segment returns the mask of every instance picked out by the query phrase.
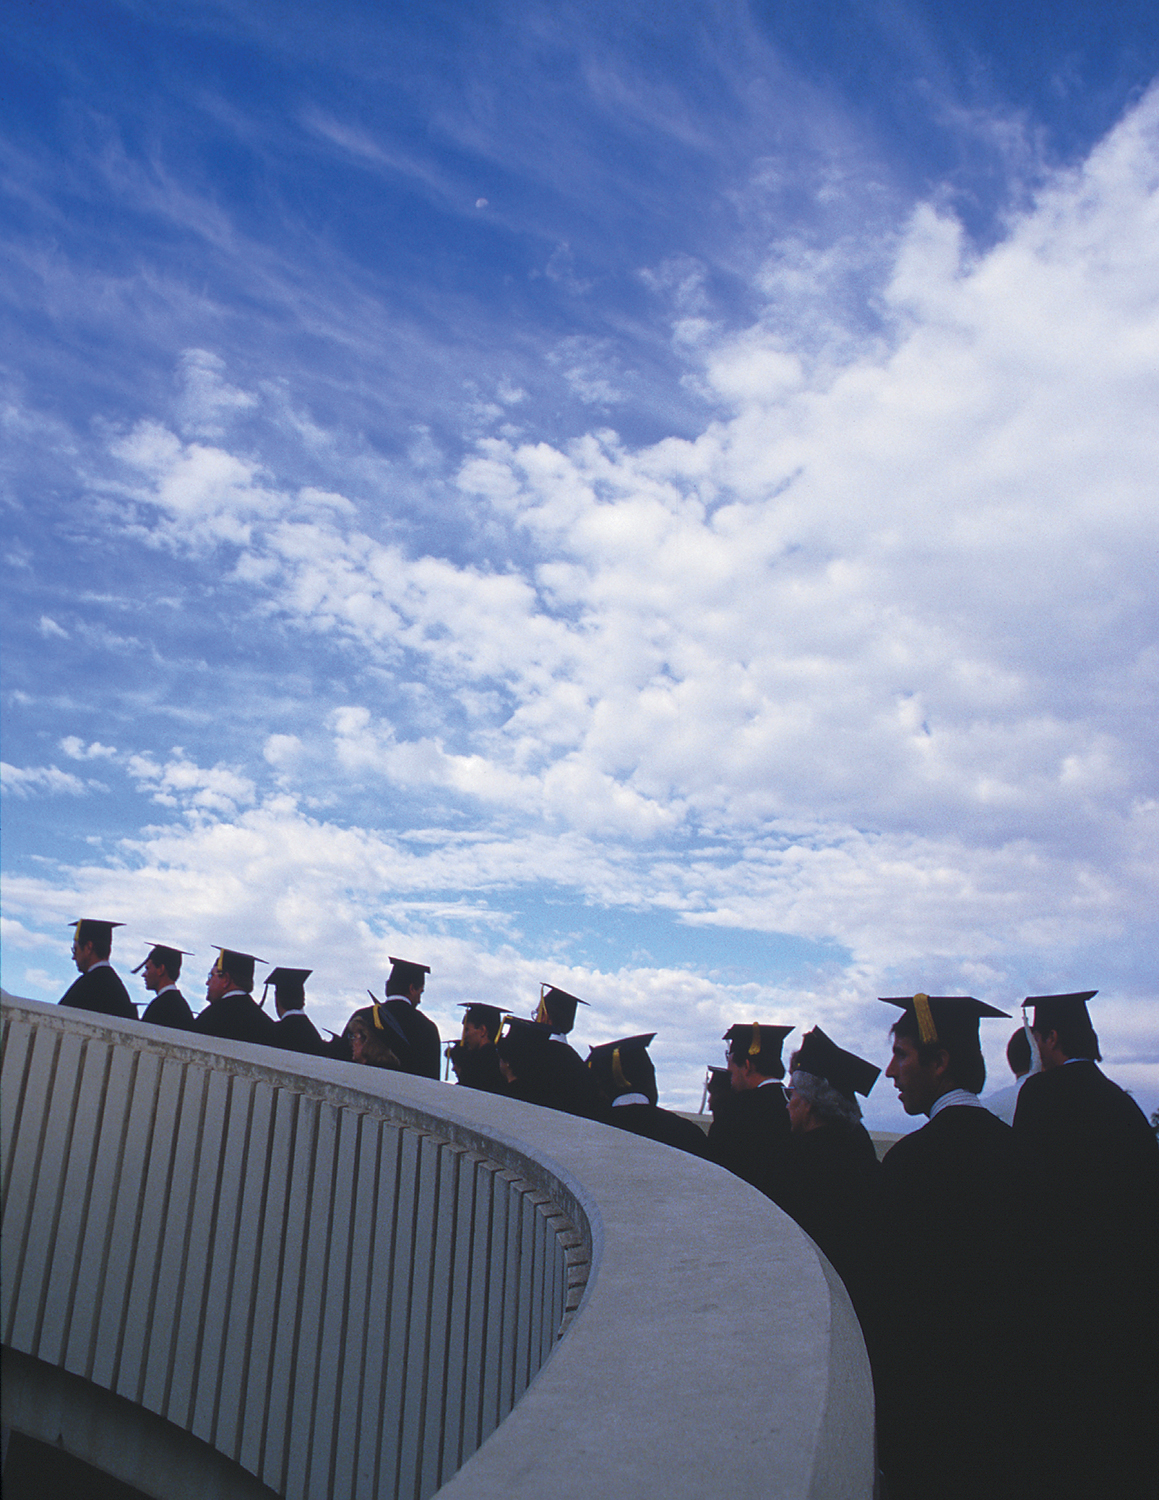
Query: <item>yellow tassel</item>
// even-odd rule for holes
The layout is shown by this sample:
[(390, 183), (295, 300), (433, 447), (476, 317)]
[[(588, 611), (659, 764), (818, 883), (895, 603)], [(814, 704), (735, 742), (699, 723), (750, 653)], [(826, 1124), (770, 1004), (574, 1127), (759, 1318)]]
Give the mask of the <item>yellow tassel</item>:
[(753, 1034), (748, 1053), (749, 1057), (754, 1057), (758, 1056), (761, 1050), (761, 1040), (760, 1027), (758, 1023), (752, 1023), (752, 1030)]
[(928, 995), (919, 992), (913, 998), (913, 1004), (918, 1023), (920, 1040), (924, 1045), (938, 1042), (938, 1036), (930, 1008)]

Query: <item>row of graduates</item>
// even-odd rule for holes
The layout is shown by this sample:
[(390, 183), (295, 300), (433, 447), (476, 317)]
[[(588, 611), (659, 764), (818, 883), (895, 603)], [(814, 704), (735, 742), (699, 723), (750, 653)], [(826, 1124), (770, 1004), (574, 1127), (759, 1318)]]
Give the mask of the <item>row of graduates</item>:
[[(1022, 1085), (1012, 1128), (979, 1104), (985, 1077), (978, 1023), (1006, 1014), (971, 997), (897, 997), (888, 1068), (905, 1111), (929, 1122), (897, 1142), (880, 1163), (856, 1102), (873, 1088), (880, 1071), (813, 1028), (790, 1058), (788, 1089), (781, 1054), (791, 1027), (742, 1022), (727, 1031), (727, 1067), (709, 1070), (710, 1131), (659, 1107), (648, 1034), (592, 1048), (586, 1063), (567, 1041), (581, 1000), (545, 986), (533, 1021), (507, 1016), (494, 1005), (467, 1004), (462, 1035), (446, 1052), (460, 1084), (601, 1121), (715, 1161), (779, 1204), (810, 1235), (842, 1278), (863, 1326), (874, 1374), (883, 1499), (1155, 1495), (1159, 1459), (1159, 1146), (1139, 1108), (1098, 1069), (1099, 1046), (1085, 1003), (1096, 993), (1032, 997), (1027, 1027), (1037, 1069)], [(277, 1023), (252, 999), (254, 958), (224, 948), (207, 979), (207, 1007), (195, 1018), (178, 991), (181, 951), (155, 944), (141, 968), (153, 997), (143, 1021), (438, 1077), (442, 1052), (437, 1028), (419, 1010), (428, 967), (393, 959), (386, 998), (353, 1013), (341, 1036), (323, 1040), (304, 1015), (304, 970), (273, 971)], [(81, 977), (61, 1002), (132, 1017), (136, 1011), (108, 962), (111, 924), (79, 923), (73, 947)]]
[[(305, 1054), (351, 1060), (353, 1053), (349, 1025), (341, 1035), (323, 1038), (305, 1012), (305, 984), (312, 970), (277, 966), (263, 977), (263, 1004), (253, 998), (256, 965), (265, 961), (222, 946), (205, 982), (206, 1005), (195, 1014), (179, 983), (186, 951), (167, 944), (152, 944), (145, 958), (134, 968), (152, 997), (141, 1014), (111, 963), (112, 933), (121, 923), (85, 919), (75, 923), (72, 955), (80, 974), (63, 996), (59, 1004), (220, 1039), (247, 1042)], [(370, 994), (378, 1013), (377, 1026), (388, 1028), (393, 1041), (390, 1066), (437, 1079), (440, 1075), (441, 1043), (437, 1025), (418, 1010), (429, 967), (392, 957), (383, 1003)], [(269, 988), (274, 988), (273, 1015), (263, 1007)]]
[[(580, 1000), (552, 987), (530, 1022), (481, 1004), (467, 1005), (462, 1038), (447, 1051), (460, 1083), (613, 1125), (710, 1159), (752, 1184), (798, 1221), (844, 1281), (863, 1328), (874, 1374), (883, 1500), (1027, 1500), (1156, 1495), (1159, 1486), (1159, 1142), (1136, 1103), (1098, 1069), (1100, 1047), (1086, 1007), (1094, 992), (1028, 998), (1024, 1026), (1036, 1067), (1020, 1089), (1013, 1127), (984, 1106), (980, 1021), (1007, 1014), (969, 996), (882, 997), (896, 1011), (887, 1072), (908, 1115), (927, 1117), (926, 1125), (898, 1140), (880, 1162), (857, 1101), (871, 1091), (881, 1071), (813, 1027), (790, 1057), (788, 1088), (781, 1054), (791, 1027), (739, 1022), (727, 1031), (727, 1067), (709, 1070), (710, 1131), (659, 1107), (648, 1033), (593, 1047), (585, 1063), (567, 1041)], [(373, 1035), (374, 1007), (360, 1021)]]
[(969, 996), (883, 998), (902, 1012), (892, 1027), (887, 1071), (907, 1113), (928, 1123), (897, 1141), (879, 1163), (855, 1099), (872, 1089), (879, 1070), (813, 1029), (791, 1059), (788, 1091), (781, 1088), (784, 1026), (732, 1027), (727, 1067), (712, 1082), (712, 1154), (788, 1211), (817, 1243), (844, 1281), (863, 1327), (874, 1375), (882, 1492), (887, 1500), (1155, 1496), (1159, 1486), (1159, 1142), (1136, 1103), (1098, 1069), (1099, 1046), (1086, 1006), (1095, 992), (1028, 998), (1024, 1020), (1039, 1068), (1022, 1085), (1012, 1128), (980, 1103), (985, 1073), (979, 1020), (1006, 1014)]

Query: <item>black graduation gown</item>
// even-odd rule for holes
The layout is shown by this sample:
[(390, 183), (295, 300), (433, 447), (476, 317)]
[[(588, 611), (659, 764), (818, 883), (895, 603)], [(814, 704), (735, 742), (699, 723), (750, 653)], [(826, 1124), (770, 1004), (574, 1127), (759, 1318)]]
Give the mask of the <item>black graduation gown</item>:
[(869, 1294), (872, 1270), (871, 1249), (876, 1228), (881, 1169), (872, 1140), (862, 1124), (829, 1123), (810, 1131), (791, 1135), (770, 1178), (769, 1193), (819, 1247), (842, 1278), (861, 1317)]
[(610, 1123), (619, 1128), (668, 1145), (699, 1157), (706, 1157), (708, 1153), (707, 1135), (695, 1124), (672, 1112), (650, 1104), (633, 1103), (611, 1106)]
[(296, 1011), (274, 1022), (272, 1044), (286, 1050), (306, 1055), (319, 1056), (328, 1055), (328, 1050), (322, 1038), (307, 1015)]
[(569, 1044), (545, 1038), (520, 1064), (521, 1071), (515, 1082), (505, 1086), (505, 1091), (512, 1097), (558, 1111), (607, 1123), (611, 1112), (610, 1106), (598, 1087), (591, 1071)]
[(248, 993), (234, 992), (210, 1003), (196, 1018), (192, 1029), (197, 1033), (225, 1039), (276, 1046), (275, 1024)]
[(408, 1051), (406, 1056), (399, 1054), (404, 1071), (417, 1076), (423, 1076), (438, 1080), (441, 1076), (442, 1046), (438, 1026), (407, 999), (401, 996), (391, 996), (384, 1002), (407, 1039)]
[(79, 1008), (106, 1015), (132, 1019), (137, 1019), (137, 1012), (119, 975), (106, 963), (79, 975), (59, 1001), (59, 1005)]
[(1040, 1240), (1034, 1284), (1040, 1307), (1050, 1310), (1035, 1346), (1041, 1361), (1030, 1390), (1036, 1402), (1028, 1413), (1041, 1437), (1050, 1494), (1063, 1495), (1153, 1496), (1159, 1472), (1159, 1154), (1156, 1138), (1137, 1104), (1091, 1061), (1076, 1060), (1027, 1079), (1019, 1095), (1014, 1128), (1033, 1177), (1032, 1203)]
[(189, 1030), (194, 1029), (194, 1017), (192, 1011), (179, 989), (169, 989), (155, 996), (150, 1002), (140, 1019), (150, 1024), (174, 1029)]
[(1039, 1211), (1064, 1232), (1085, 1219), (1095, 1219), (1105, 1229), (1159, 1233), (1159, 1142), (1138, 1105), (1092, 1061), (1077, 1060), (1028, 1078), (1020, 1091), (1014, 1123), (1015, 1134), (1042, 1191)]
[(721, 1097), (708, 1134), (709, 1154), (712, 1159), (762, 1191), (766, 1191), (780, 1155), (786, 1147), (790, 1136), (790, 1125), (784, 1093), (779, 1084), (771, 1083), (753, 1090), (733, 1091)]
[(491, 1093), (507, 1093), (506, 1084), (500, 1072), (497, 1048), (492, 1044), (469, 1050), (460, 1043), (454, 1065), (459, 1085)]
[(553, 1038), (547, 1044), (545, 1049), (545, 1063), (551, 1078), (554, 1102), (551, 1107), (585, 1118), (607, 1123), (611, 1112), (609, 1103), (599, 1087), (591, 1070), (571, 1045)]
[(1024, 1422), (1027, 1348), (1035, 1308), (1026, 1294), (1025, 1185), (1012, 1129), (984, 1108), (959, 1105), (943, 1107), (924, 1127), (898, 1141), (885, 1156), (881, 1172), (881, 1258), (867, 1341), (873, 1361), (878, 1408), (879, 1458), (894, 1500), (976, 1500), (1027, 1495), (1034, 1434)]

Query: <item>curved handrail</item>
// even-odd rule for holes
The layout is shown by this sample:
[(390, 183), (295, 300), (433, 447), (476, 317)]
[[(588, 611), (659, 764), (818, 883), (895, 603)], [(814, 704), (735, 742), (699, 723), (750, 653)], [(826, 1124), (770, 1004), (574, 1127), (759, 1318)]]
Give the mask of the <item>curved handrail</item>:
[[(197, 1118), (244, 1099), (245, 1128), (217, 1132), (219, 1171), (183, 1178), (176, 1164), (168, 1177), (214, 1205), (221, 1234), (187, 1248), (180, 1304), (199, 1254), (230, 1268), (231, 1286), (259, 1285), (254, 1220), (234, 1204), (229, 1174), (245, 1170), (265, 1117), (309, 1119), (310, 1171), (331, 1207), (328, 1222), (302, 1235), (306, 1259), (328, 1267), (335, 1225), (360, 1195), (339, 1181), (351, 1144), (362, 1191), (371, 1192), (366, 1141), (398, 1140), (396, 1162), (411, 1151), (419, 1187), (394, 1172), (393, 1256), (390, 1285), (433, 1290), (437, 1314), (423, 1326), (421, 1369), (407, 1361), (402, 1405), (416, 1431), (379, 1434), (367, 1386), (396, 1381), (389, 1357), (368, 1380), (368, 1337), (351, 1309), (381, 1286), (382, 1267), (363, 1265), (359, 1236), (374, 1231), (374, 1214), (355, 1215), (341, 1275), (329, 1277), (316, 1321), (282, 1263), (278, 1303), (293, 1294), (297, 1332), (280, 1365), (261, 1321), (242, 1329), (204, 1300), (194, 1390), (176, 1352), (165, 1377), (183, 1396), (184, 1427), (287, 1495), (438, 1494), (469, 1500), (586, 1496), (601, 1485), (615, 1495), (869, 1497), (873, 1487), (871, 1383), (860, 1333), (843, 1287), (810, 1241), (767, 1200), (713, 1165), (604, 1126), (431, 1081), (170, 1032), (23, 1001), (5, 1006), (5, 1258), (9, 1266), (15, 1232), (21, 1284), (36, 1222), (71, 1223), (67, 1183), (87, 1182), (89, 1220), (107, 1175), (137, 1133), (131, 1106), (108, 1153), (72, 1138), (58, 1200), (46, 1206), (34, 1187), (17, 1188), (31, 1116), (19, 1118), (41, 1072), (59, 1078), (72, 1110), (91, 1094), (105, 1112), (131, 1074), (139, 1101), (143, 1075), (205, 1074)], [(258, 1342), (264, 1371), (289, 1382), (286, 1459), (263, 1468), (237, 1437), (247, 1414), (228, 1413), (232, 1360)], [(95, 1298), (76, 1276), (76, 1259), (57, 1255), (84, 1307), (98, 1307), (83, 1377), (122, 1393), (135, 1313), (115, 1267)], [(42, 1278), (33, 1317), (19, 1285), (4, 1319), (4, 1344), (45, 1359), (43, 1331), (63, 1292)], [(112, 1300), (121, 1320), (119, 1367), (104, 1369), (98, 1356), (101, 1303)], [(162, 1277), (171, 1251), (138, 1229), (134, 1254)], [(283, 1170), (278, 1146), (266, 1146), (265, 1220)], [(357, 1369), (343, 1352), (337, 1377), (327, 1327), (352, 1334)], [(359, 1456), (371, 1431), (377, 1447), (369, 1488), (357, 1489)], [(416, 1249), (414, 1230), (425, 1191), (432, 1207), (430, 1237)], [(277, 1451), (277, 1424), (265, 1413), (259, 1460)], [(133, 1168), (134, 1204), (149, 1205), (152, 1179)], [(53, 1041), (20, 1055), (22, 1028)], [(108, 1060), (72, 1075), (80, 1053)], [(220, 1356), (212, 1380), (200, 1373), (208, 1352)], [(56, 1126), (40, 1122), (40, 1161)], [(583, 1289), (579, 1311), (559, 1341), (555, 1340)], [(308, 1408), (310, 1432), (302, 1435), (293, 1417)]]

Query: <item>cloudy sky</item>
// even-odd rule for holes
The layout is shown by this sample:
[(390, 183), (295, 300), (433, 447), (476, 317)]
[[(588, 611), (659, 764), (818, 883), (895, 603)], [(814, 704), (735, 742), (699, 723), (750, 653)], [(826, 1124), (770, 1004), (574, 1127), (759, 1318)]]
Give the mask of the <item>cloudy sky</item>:
[[(653, 1028), (664, 1102), (691, 1107), (734, 1019), (814, 1025), (885, 1065), (888, 1016), (877, 994), (969, 992), (1012, 1010), (1024, 994), (1091, 987), (1108, 1070), (1150, 1110), (1159, 1105), (1156, 561), (1159, 536), (1159, 20), (1145, 0), (1110, 7), (921, 0), (492, 4), (13, 2), (6, 13), (2, 176), (5, 988), (52, 1001), (71, 979), (66, 921), (85, 915), (125, 921), (113, 955), (125, 972), (156, 938), (194, 951), (186, 992), (199, 997), (216, 942), (313, 969), (312, 1009), (334, 1027), (385, 974), (390, 953), (432, 964), (428, 1007), (447, 1035), (472, 997), (528, 1012), (546, 979), (591, 1001), (576, 1030), (582, 1045)], [(1005, 1084), (1005, 1021), (987, 1028), (992, 1088)], [(906, 1123), (884, 1079), (868, 1113), (881, 1129)]]

